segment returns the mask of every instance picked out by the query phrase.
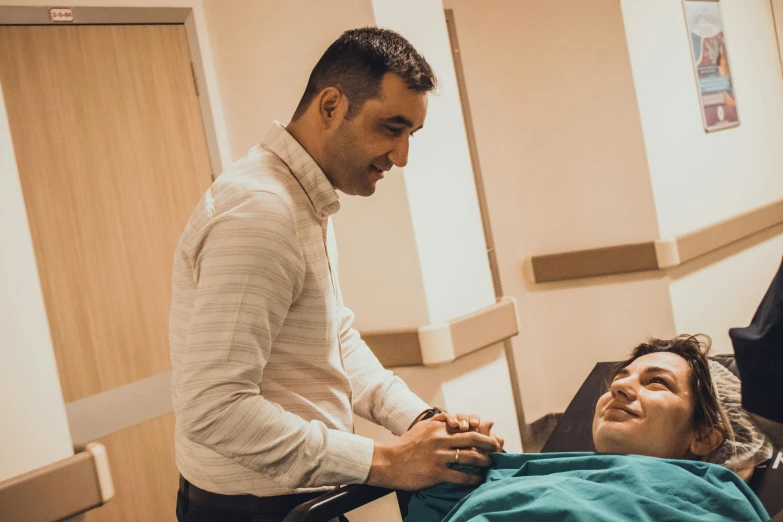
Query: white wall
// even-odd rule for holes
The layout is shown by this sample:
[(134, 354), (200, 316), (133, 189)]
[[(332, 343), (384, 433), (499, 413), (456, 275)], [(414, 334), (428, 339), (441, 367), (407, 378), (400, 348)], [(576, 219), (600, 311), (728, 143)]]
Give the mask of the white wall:
[(667, 336), (674, 333), (666, 278), (622, 277), (553, 285), (527, 285), (522, 274), (521, 260), (532, 255), (655, 239), (658, 230), (622, 17), (618, 3), (613, 0), (543, 2), (538, 0), (496, 0), (492, 2), (446, 0), (444, 6), (454, 12), (504, 292), (518, 299), (522, 333), (513, 341), (526, 419), (528, 423), (549, 412), (563, 411), (596, 361), (619, 359), (647, 335)]
[(15, 158), (5, 106), (0, 88), (0, 329), (3, 333), (0, 345), (0, 395), (2, 402), (0, 413), (0, 482), (20, 474), (72, 455), (73, 450), (47, 319)]
[(661, 237), (670, 237), (705, 226), (783, 198), (783, 82), (772, 15), (769, 0), (721, 0), (721, 6), (732, 77), (735, 86), (740, 126), (709, 134), (703, 131), (697, 85), (694, 73), (681, 0), (658, 0), (654, 2), (625, 0), (621, 2), (644, 136)]

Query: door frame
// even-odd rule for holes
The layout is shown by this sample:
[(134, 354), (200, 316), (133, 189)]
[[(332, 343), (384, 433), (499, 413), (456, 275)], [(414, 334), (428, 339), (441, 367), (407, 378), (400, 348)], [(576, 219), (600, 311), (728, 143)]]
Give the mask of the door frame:
[(50, 7), (40, 6), (0, 6), (0, 26), (9, 25), (151, 25), (159, 24), (172, 25), (184, 25), (188, 42), (188, 47), (193, 70), (193, 74), (199, 100), (203, 126), (206, 138), (213, 180), (223, 171), (210, 94), (205, 81), (206, 76), (203, 64), (196, 25), (192, 7), (107, 7), (103, 6), (87, 7), (71, 7), (73, 14), (73, 22), (53, 22), (50, 18)]

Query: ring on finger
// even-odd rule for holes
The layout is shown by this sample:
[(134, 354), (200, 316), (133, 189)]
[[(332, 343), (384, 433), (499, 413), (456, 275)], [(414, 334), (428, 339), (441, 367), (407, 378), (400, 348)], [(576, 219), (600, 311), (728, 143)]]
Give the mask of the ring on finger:
[(454, 464), (459, 464), (460, 460), (460, 450), (461, 449), (457, 448), (455, 454), (454, 460)]

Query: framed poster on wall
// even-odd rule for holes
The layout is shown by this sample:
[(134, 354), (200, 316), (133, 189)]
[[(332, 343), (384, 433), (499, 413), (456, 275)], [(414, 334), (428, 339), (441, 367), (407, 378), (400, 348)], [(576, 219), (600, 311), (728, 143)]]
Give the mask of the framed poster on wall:
[(684, 0), (683, 5), (701, 106), (702, 117), (705, 131), (709, 132), (739, 126), (739, 121), (734, 86), (732, 80), (719, 0)]

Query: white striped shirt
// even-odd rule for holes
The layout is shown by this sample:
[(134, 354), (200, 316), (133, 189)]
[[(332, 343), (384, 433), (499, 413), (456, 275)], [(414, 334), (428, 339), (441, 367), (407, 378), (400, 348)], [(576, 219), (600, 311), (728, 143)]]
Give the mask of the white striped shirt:
[(170, 338), (173, 371), (172, 390), (176, 420), (175, 440), (177, 465), (184, 477), (198, 487), (216, 493), (267, 496), (315, 490), (342, 484), (364, 483), (370, 470), (374, 441), (353, 433), (353, 412), (386, 427), (396, 434), (402, 434), (418, 414), (429, 407), (380, 364), (352, 326), (354, 314), (343, 305), (337, 275), (337, 258), (330, 217), (339, 209), (338, 196), (321, 169), (281, 124), (275, 122), (265, 139), (215, 181), (192, 214), (177, 247), (174, 264)]

